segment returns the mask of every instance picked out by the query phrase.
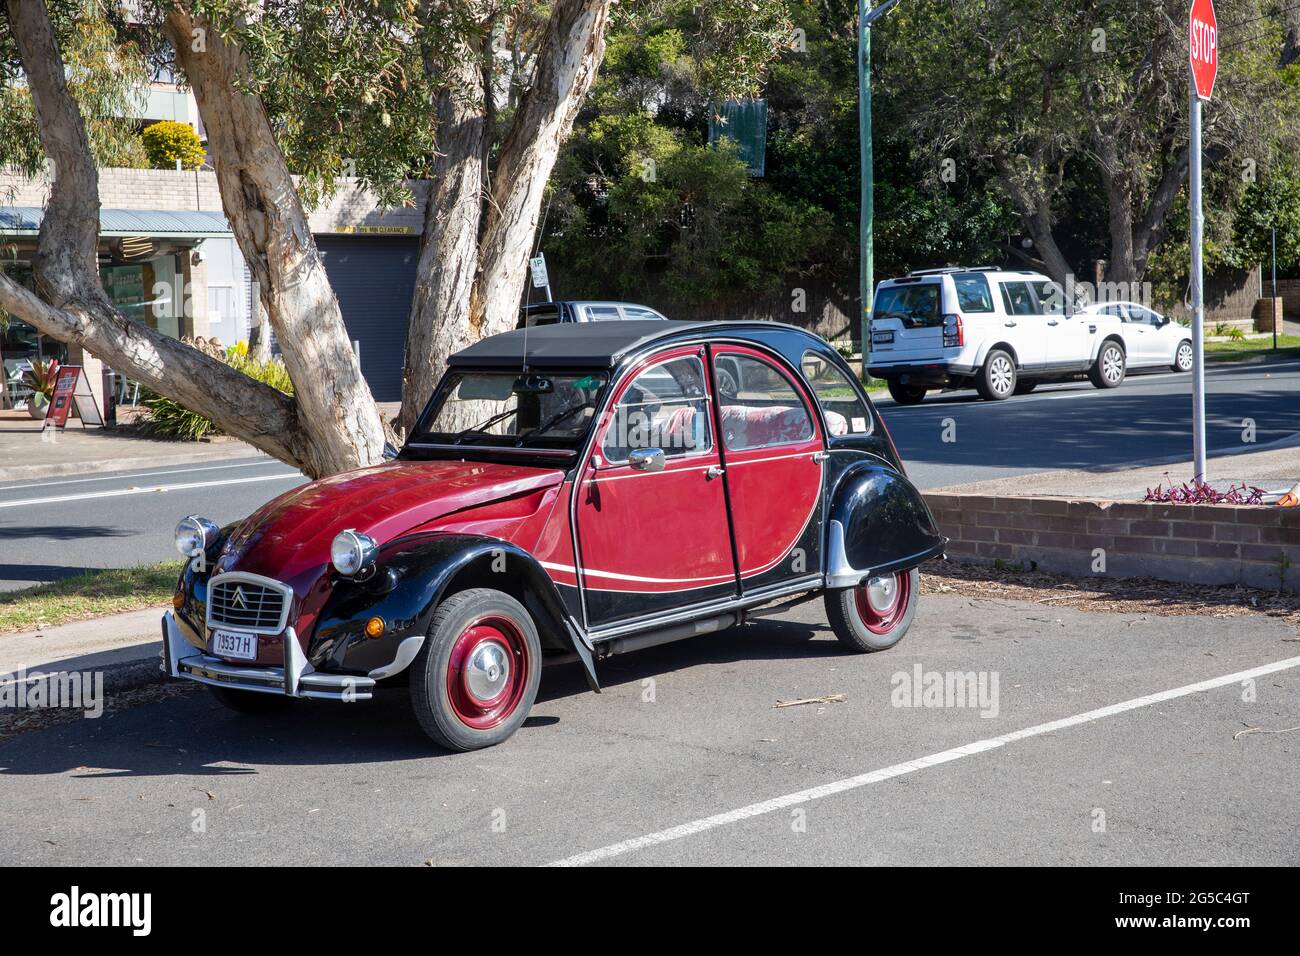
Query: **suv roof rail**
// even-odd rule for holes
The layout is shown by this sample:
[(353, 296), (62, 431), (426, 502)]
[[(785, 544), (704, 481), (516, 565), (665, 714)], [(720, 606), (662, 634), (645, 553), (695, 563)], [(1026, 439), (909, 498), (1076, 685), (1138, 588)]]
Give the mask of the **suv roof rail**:
[(1007, 270), (1000, 266), (992, 265), (979, 265), (975, 266), (952, 266), (918, 270), (913, 270), (908, 274), (913, 276), (951, 274), (955, 273), (989, 271), (1017, 271), (1015, 270)]

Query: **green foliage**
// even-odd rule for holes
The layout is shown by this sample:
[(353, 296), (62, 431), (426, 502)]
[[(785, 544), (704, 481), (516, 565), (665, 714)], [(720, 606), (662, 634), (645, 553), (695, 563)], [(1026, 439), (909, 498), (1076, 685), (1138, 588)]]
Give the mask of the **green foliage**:
[(30, 369), (22, 375), (22, 383), (33, 391), (34, 395), (43, 396), (46, 402), (52, 399), (58, 375), (59, 363), (53, 359), (43, 361), (39, 358), (31, 358), (30, 363)]
[(161, 169), (173, 169), (179, 159), (182, 169), (189, 170), (199, 168), (203, 163), (205, 152), (196, 131), (187, 123), (165, 120), (148, 125), (142, 133), (141, 139), (151, 167)]
[[(101, 166), (147, 166), (132, 119), (123, 118), (138, 114), (148, 76), (142, 51), (122, 18), (122, 5), (110, 0), (52, 0), (48, 8), (66, 67), (69, 88), (81, 108), (95, 161)], [(29, 176), (42, 170), (45, 160), (29, 90), (23, 81), (19, 56), (6, 20), (0, 17), (0, 166), (7, 165)]]
[[(146, 390), (142, 395), (141, 402), (147, 410), (140, 422), (141, 430), (148, 436), (160, 439), (179, 441), (199, 441), (220, 432), (211, 421), (174, 400)], [(289, 394), (293, 393), (293, 386), (283, 362), (276, 357), (261, 363), (248, 354), (247, 344), (242, 342), (231, 347), (222, 357), (227, 364), (251, 378)]]

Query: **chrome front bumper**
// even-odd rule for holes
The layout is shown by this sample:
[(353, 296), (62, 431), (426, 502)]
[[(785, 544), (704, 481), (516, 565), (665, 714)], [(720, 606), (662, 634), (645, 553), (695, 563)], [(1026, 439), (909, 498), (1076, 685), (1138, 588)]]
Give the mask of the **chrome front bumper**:
[(276, 693), (298, 698), (317, 698), (344, 701), (371, 699), (376, 679), (367, 676), (318, 673), (304, 655), (293, 628), (286, 628), (282, 635), (285, 667), (246, 666), (231, 663), (198, 650), (180, 633), (173, 612), (167, 611), (162, 618), (163, 645), (161, 670), (169, 676), (234, 689), (265, 693)]

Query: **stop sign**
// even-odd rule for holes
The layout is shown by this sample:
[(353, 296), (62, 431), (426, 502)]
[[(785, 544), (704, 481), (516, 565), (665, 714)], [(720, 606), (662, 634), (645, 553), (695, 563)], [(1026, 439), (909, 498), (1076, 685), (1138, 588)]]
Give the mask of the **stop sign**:
[(1193, 79), (1198, 97), (1204, 100), (1210, 99), (1213, 89), (1217, 72), (1217, 22), (1212, 0), (1193, 0), (1189, 17), (1189, 57)]

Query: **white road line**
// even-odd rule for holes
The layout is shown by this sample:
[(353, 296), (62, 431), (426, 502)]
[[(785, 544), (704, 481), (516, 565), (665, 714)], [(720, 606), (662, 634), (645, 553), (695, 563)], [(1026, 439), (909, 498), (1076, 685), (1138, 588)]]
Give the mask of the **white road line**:
[(969, 744), (743, 807), (555, 861), (550, 866), (581, 866), (701, 833), (723, 826), (900, 776), (997, 748), (1018, 741), (1047, 734), (1166, 701), (1300, 666), (1300, 657), (1294, 657), (1247, 670), (1144, 696)]
[(38, 505), (90, 499), (182, 490), (303, 477), (294, 471), (263, 476), (138, 488), (118, 489), (88, 493), (0, 502), (0, 509), (31, 505)]
[(129, 481), (137, 478), (176, 474), (189, 474), (207, 471), (249, 467), (281, 465), (276, 459), (267, 458), (263, 460), (193, 468), (183, 467), (168, 470), (136, 472), (127, 472), (114, 475), (63, 479), (54, 481), (36, 482), (22, 482), (0, 487), (0, 492), (15, 490), (25, 490), (33, 488), (112, 480)]

